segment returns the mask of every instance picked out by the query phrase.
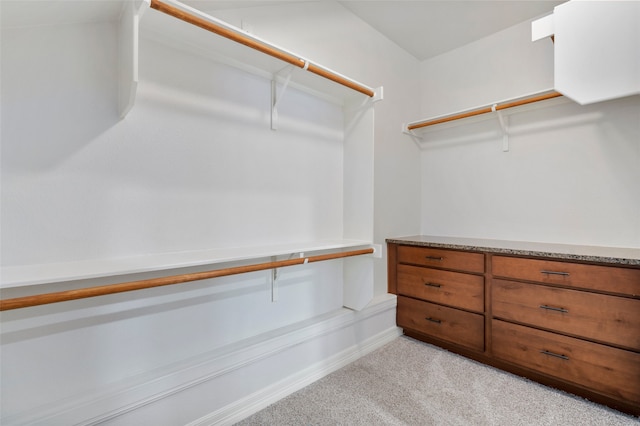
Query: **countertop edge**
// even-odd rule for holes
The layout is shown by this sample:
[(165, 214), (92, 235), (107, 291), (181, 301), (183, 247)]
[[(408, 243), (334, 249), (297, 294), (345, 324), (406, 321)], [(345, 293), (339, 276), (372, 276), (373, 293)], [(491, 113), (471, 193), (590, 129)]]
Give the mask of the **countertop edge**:
[[(479, 240), (475, 242), (471, 239), (466, 239), (469, 243), (434, 241), (429, 241), (430, 236), (418, 236), (412, 237), (389, 238), (385, 240), (388, 243), (417, 246), (450, 249), (482, 252), (496, 254), (501, 254), (525, 256), (532, 256), (551, 259), (590, 262), (617, 265), (640, 266), (640, 258), (612, 256), (608, 255), (599, 255), (580, 253), (580, 248), (586, 246), (568, 245), (559, 245), (558, 249), (551, 248), (543, 250), (525, 247), (521, 248), (508, 247), (513, 245), (526, 246), (527, 244), (536, 245), (545, 245), (542, 243), (534, 243), (492, 240), (493, 245), (482, 244)], [(446, 240), (448, 237), (431, 237), (440, 240)], [(572, 250), (561, 251), (562, 247), (571, 249)], [(640, 254), (640, 249), (628, 249), (631, 251), (638, 251)], [(612, 248), (602, 247), (603, 251)], [(452, 240), (460, 240), (460, 238), (452, 238)], [(620, 248), (614, 248), (617, 250), (624, 250)], [(554, 246), (554, 244), (549, 244), (549, 246)], [(594, 249), (590, 245), (589, 249)]]

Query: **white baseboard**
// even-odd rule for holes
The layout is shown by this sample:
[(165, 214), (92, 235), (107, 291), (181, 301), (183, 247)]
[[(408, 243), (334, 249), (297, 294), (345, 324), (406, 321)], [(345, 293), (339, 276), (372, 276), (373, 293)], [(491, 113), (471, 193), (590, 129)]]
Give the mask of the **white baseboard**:
[[(148, 372), (106, 388), (44, 407), (39, 407), (24, 415), (2, 419), (3, 424), (62, 425), (132, 424), (142, 411), (153, 418), (152, 424), (161, 424), (153, 413), (159, 413), (195, 392), (199, 394), (218, 391), (224, 381), (263, 365), (267, 368), (281, 369), (284, 377), (263, 385), (261, 390), (249, 390), (235, 401), (225, 403), (221, 406), (204, 405), (190, 418), (180, 422), (195, 425), (231, 424), (256, 412), (283, 397), (342, 367), (397, 337), (401, 332), (395, 325), (396, 296), (383, 294), (360, 311), (341, 309), (314, 319), (269, 332), (163, 368)], [(299, 352), (317, 355), (313, 350), (317, 346), (333, 349), (321, 360), (293, 372), (287, 364), (287, 358)]]
[(329, 374), (343, 367), (390, 342), (402, 334), (401, 328), (393, 327), (385, 330), (361, 343), (353, 346), (333, 356), (327, 360), (316, 364), (285, 379), (247, 397), (188, 424), (187, 426), (198, 426), (231, 425), (261, 410), (283, 398), (307, 386)]

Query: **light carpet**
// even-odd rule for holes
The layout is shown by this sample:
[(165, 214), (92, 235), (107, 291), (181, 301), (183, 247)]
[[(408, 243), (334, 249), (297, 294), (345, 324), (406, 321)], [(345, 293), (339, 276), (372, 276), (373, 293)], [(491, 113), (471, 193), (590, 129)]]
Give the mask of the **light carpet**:
[(426, 343), (402, 336), (339, 370), (277, 402), (237, 424), (242, 425), (448, 425), (457, 426), (480, 425), (497, 426), (566, 425), (639, 426), (640, 419), (572, 395), (482, 364)]

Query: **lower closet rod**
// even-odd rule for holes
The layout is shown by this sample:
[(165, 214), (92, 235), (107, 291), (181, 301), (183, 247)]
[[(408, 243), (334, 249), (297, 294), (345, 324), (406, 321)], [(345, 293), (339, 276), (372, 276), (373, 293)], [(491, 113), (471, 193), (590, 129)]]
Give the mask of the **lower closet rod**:
[(374, 248), (364, 249), (285, 260), (248, 265), (194, 273), (190, 273), (136, 281), (98, 286), (74, 290), (70, 290), (8, 299), (0, 300), (0, 311), (17, 309), (86, 298), (157, 287), (238, 274), (315, 262), (361, 255), (374, 253)]

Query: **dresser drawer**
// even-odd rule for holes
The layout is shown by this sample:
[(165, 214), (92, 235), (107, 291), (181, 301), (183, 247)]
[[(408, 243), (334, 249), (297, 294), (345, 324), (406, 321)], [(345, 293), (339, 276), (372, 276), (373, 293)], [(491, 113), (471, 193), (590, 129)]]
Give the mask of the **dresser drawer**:
[(584, 386), (620, 399), (636, 402), (640, 401), (640, 354), (538, 330), (497, 320), (492, 320), (492, 352), (495, 357), (553, 376)]
[(412, 330), (479, 351), (484, 351), (484, 316), (405, 297), (398, 295), (397, 326)]
[(409, 246), (398, 246), (398, 262), (403, 263), (449, 269), (478, 273), (484, 273), (484, 254), (480, 253), (474, 253), (451, 250)]
[(492, 313), (494, 317), (527, 324), (633, 349), (640, 350), (640, 300), (540, 285), (494, 279), (491, 292)]
[(634, 296), (640, 296), (640, 269), (581, 264), (547, 260), (527, 259), (502, 256), (492, 256), (492, 276), (509, 278), (588, 289)]
[(397, 272), (397, 290), (399, 294), (473, 311), (484, 312), (484, 277), (476, 275), (405, 265), (398, 265)]

